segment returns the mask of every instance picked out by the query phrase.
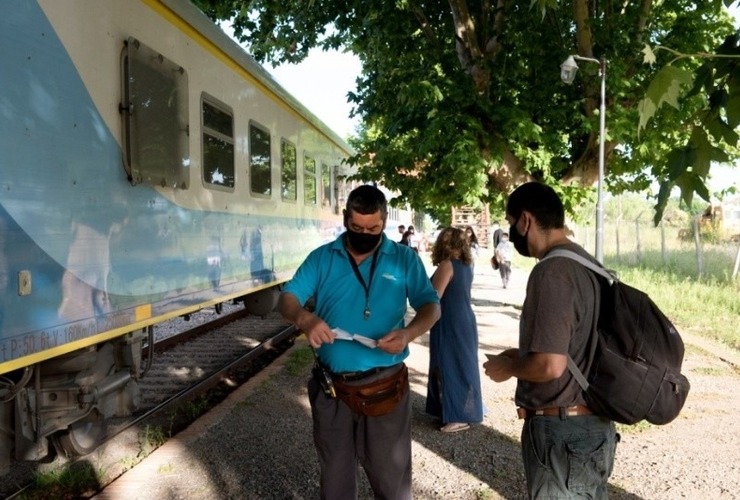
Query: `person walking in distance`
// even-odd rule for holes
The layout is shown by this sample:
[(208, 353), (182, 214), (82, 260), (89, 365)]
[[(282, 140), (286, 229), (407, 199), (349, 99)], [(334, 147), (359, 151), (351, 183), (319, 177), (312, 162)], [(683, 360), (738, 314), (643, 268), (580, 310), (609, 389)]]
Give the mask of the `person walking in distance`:
[(402, 243), (404, 243), (410, 247), (414, 251), (418, 254), (419, 250), (419, 238), (417, 234), (413, 225), (409, 225), (407, 230), (402, 239)]
[(499, 272), (502, 280), (503, 288), (507, 288), (510, 278), (513, 253), (513, 247), (509, 239), (509, 234), (504, 231), (501, 235), (500, 241), (498, 245), (495, 249), (495, 254), (499, 267)]
[(494, 221), (492, 225), (493, 232), (492, 235), (492, 245), (494, 249), (497, 247), (500, 242), (501, 236), (503, 234), (503, 230), (500, 228), (499, 221)]
[[(515, 401), (519, 418), (523, 419), (521, 438), (522, 454), (529, 498), (607, 498), (607, 481), (612, 471), (618, 438), (614, 422), (594, 414), (587, 406), (581, 388), (566, 365), (569, 355), (585, 374), (593, 360), (600, 300), (600, 285), (596, 276), (582, 265), (569, 259), (556, 257), (539, 262), (530, 273), (520, 319), (519, 346), (491, 357), (483, 365), (486, 375), (497, 383), (517, 377)], [(535, 181), (520, 186), (512, 192), (507, 202), (506, 217), (510, 225), (510, 238), (516, 250), (523, 256), (542, 259), (554, 248), (568, 249), (596, 262), (583, 248), (568, 239), (564, 228), (564, 210), (561, 200), (552, 188)]]
[(477, 258), (479, 253), (480, 246), (478, 240), (478, 239), (472, 226), (465, 226), (465, 235), (468, 240), (471, 256), (474, 263)]
[(442, 317), (432, 328), (430, 334), (430, 358), (427, 389), (426, 412), (440, 418), (444, 425), (439, 429), (443, 432), (456, 432), (468, 429), (472, 423), (481, 423), (483, 416), (483, 410), (478, 362), (478, 334), (476, 320), (471, 304), (471, 289), (473, 277), (473, 269), (468, 237), (459, 228), (449, 227), (442, 230), (434, 243), (431, 255), (432, 263), (437, 266), (432, 278), (432, 283), (441, 301)]
[(471, 264), (473, 272), (473, 277), (475, 274), (475, 265), (479, 256), (480, 248), (479, 242), (474, 230), (472, 226), (465, 226), (464, 234), (468, 241), (468, 245), (469, 245), (472, 263)]
[(400, 238), (399, 242), (403, 241), (404, 235), (406, 230), (405, 225), (401, 224), (399, 224), (397, 228)]
[[(325, 499), (351, 499), (357, 497), (356, 475), (358, 464), (363, 467), (376, 498), (411, 499), (411, 409), (407, 368), (403, 361), (409, 354), (409, 344), (430, 329), (440, 316), (439, 300), (418, 255), (408, 247), (389, 240), (384, 234), (387, 217), (387, 202), (382, 192), (372, 185), (361, 185), (349, 194), (344, 212), (345, 232), (335, 240), (312, 251), (280, 295), (278, 309), (284, 317), (301, 329), (316, 354), (317, 364), (307, 386), (313, 421), (313, 436), (320, 466), (320, 498)], [(408, 324), (403, 323), (408, 303), (417, 312)], [(312, 312), (303, 307), (311, 297), (315, 303)]]
[(413, 235), (415, 231), (413, 226), (411, 225), (410, 225), (403, 234), (399, 243), (406, 246), (410, 246), (410, 242)]

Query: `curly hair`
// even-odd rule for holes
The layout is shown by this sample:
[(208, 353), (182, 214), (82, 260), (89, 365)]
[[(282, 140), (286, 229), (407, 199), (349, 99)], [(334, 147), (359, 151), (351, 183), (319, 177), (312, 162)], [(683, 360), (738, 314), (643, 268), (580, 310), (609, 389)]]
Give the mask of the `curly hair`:
[(445, 227), (439, 234), (432, 248), (431, 256), (432, 264), (436, 266), (443, 261), (452, 258), (457, 258), (465, 264), (472, 264), (472, 257), (469, 242), (463, 230), (455, 227)]

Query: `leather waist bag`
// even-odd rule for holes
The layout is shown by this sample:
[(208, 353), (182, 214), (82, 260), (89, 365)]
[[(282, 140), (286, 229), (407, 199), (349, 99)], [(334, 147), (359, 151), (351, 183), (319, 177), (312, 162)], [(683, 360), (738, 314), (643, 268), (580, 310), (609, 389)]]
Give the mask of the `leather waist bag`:
[(392, 412), (397, 406), (405, 394), (409, 385), (408, 380), (408, 367), (404, 364), (397, 372), (388, 377), (373, 381), (366, 384), (352, 385), (338, 380), (334, 381), (337, 397), (350, 407), (353, 412), (367, 416), (381, 416)]

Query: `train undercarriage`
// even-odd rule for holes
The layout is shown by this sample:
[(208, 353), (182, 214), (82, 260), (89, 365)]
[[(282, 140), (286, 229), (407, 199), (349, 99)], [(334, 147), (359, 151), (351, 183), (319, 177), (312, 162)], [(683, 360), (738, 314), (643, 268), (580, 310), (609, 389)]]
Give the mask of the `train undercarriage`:
[[(145, 330), (134, 331), (111, 340), (50, 359), (0, 376), (0, 475), (7, 473), (11, 464), (17, 461), (37, 461), (46, 458), (52, 450), (67, 457), (86, 455), (96, 448), (104, 436), (106, 419), (131, 415), (140, 405), (139, 380), (146, 374), (146, 367), (142, 367), (142, 347), (153, 343), (153, 326)], [(276, 309), (280, 289), (278, 285), (239, 297), (235, 302), (241, 302), (250, 314), (263, 317)], [(217, 304), (216, 311), (220, 314), (221, 304)]]
[(100, 344), (66, 354), (2, 376), (0, 383), (0, 474), (5, 474), (14, 460), (37, 461), (49, 455), (51, 442), (59, 453), (69, 456), (84, 455), (93, 450), (99, 443), (104, 431), (104, 421), (110, 418), (129, 415), (137, 408), (140, 399), (138, 381), (141, 374), (143, 340), (147, 337), (145, 331), (136, 331)]

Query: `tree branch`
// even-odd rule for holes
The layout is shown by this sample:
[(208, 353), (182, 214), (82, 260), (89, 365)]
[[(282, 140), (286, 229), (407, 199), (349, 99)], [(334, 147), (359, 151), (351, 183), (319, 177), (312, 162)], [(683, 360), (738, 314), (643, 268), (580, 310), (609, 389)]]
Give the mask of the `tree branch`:
[(573, 5), (573, 13), (576, 26), (576, 42), (578, 55), (593, 58), (593, 36), (591, 31), (587, 0), (574, 0)]
[(493, 36), (487, 40), (485, 48), (485, 57), (489, 60), (494, 60), (502, 48), (499, 42), (499, 34), (504, 30), (505, 16), (505, 12), (506, 0), (498, 0), (493, 25)]
[(644, 35), (646, 30), (649, 17), (651, 10), (653, 0), (642, 0), (640, 7), (639, 14), (636, 21), (636, 26), (637, 36), (638, 42), (643, 43), (644, 39)]
[(490, 81), (490, 76), (489, 72), (483, 65), (483, 53), (477, 39), (475, 23), (469, 12), (467, 4), (465, 0), (449, 0), (454, 26), (456, 45), (456, 52), (463, 68), (470, 74), (477, 92), (480, 96), (487, 93)]
[(423, 12), (417, 5), (410, 2), (409, 4), (413, 13), (417, 19), (423, 32), (427, 37), (430, 41), (435, 42), (438, 40), (426, 16)]

